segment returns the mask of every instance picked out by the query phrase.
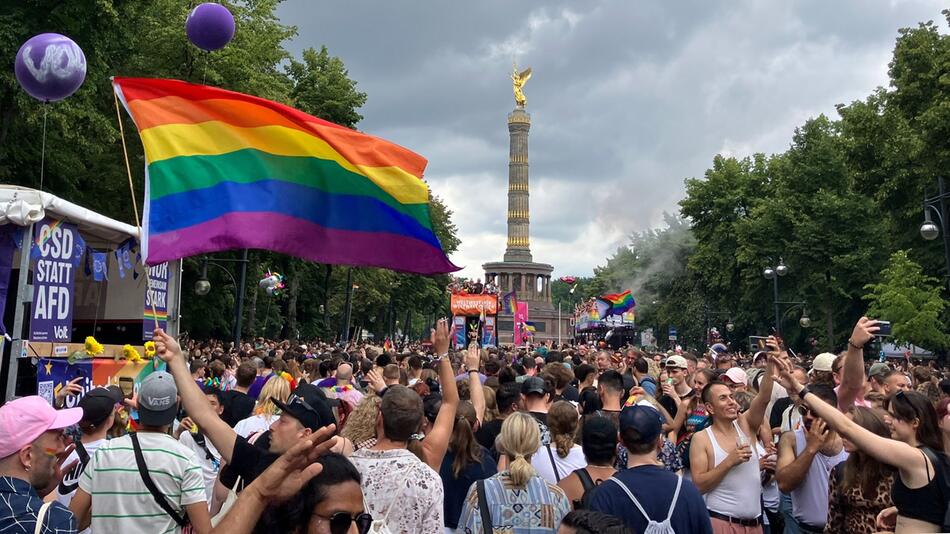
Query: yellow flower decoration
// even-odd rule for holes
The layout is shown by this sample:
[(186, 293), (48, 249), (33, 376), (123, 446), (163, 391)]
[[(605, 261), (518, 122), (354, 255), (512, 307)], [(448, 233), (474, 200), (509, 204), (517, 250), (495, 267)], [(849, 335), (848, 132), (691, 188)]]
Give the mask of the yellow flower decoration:
[(127, 361), (134, 362), (138, 362), (142, 360), (141, 356), (137, 350), (131, 344), (125, 344), (122, 351), (124, 357)]
[(85, 353), (90, 356), (94, 356), (101, 355), (104, 351), (104, 346), (97, 341), (95, 339), (92, 335), (85, 338)]
[(154, 358), (156, 354), (156, 344), (152, 341), (148, 341), (144, 343), (145, 356), (148, 358)]

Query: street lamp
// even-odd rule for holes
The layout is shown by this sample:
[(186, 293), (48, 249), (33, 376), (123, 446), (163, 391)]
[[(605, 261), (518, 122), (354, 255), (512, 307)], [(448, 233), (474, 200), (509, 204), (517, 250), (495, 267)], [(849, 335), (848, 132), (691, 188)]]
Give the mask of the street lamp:
[(783, 259), (780, 257), (778, 265), (774, 267), (768, 266), (764, 269), (763, 274), (764, 277), (773, 281), (773, 295), (775, 318), (775, 331), (781, 333), (780, 323), (779, 304), (779, 292), (778, 279), (788, 274), (789, 269), (784, 263)]
[(735, 328), (735, 325), (731, 319), (730, 318), (725, 325), (726, 330), (729, 332), (733, 332)]
[(205, 296), (210, 292), (211, 288), (211, 284), (207, 277), (207, 261), (205, 261), (202, 266), (202, 270), (199, 279), (195, 282), (194, 289), (195, 294), (199, 296)]
[[(938, 178), (938, 195), (924, 200), (924, 221), (920, 228), (920, 234), (923, 239), (928, 240), (934, 240), (942, 233), (948, 281), (950, 283), (950, 234), (947, 227), (947, 214), (945, 210), (945, 201), (950, 195), (946, 190), (944, 179), (942, 176)], [(939, 224), (935, 224), (931, 218), (931, 212), (936, 214)]]
[[(242, 259), (216, 258), (203, 258), (201, 273), (194, 286), (194, 293), (199, 296), (204, 296), (210, 293), (212, 285), (207, 276), (208, 265), (214, 266), (225, 272), (232, 282), (235, 293), (234, 318), (233, 334), (236, 347), (240, 345), (242, 330), (243, 300), (245, 291), (246, 271), (248, 261), (248, 250), (244, 249)], [(241, 264), (240, 273), (240, 283), (238, 283), (231, 271), (218, 262), (235, 262)]]

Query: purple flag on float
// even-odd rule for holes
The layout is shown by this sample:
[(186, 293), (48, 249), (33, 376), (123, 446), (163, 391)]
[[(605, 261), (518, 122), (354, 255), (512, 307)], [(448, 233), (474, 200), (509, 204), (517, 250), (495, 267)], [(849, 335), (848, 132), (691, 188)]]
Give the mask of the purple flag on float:
[(71, 340), (73, 313), (74, 291), (74, 267), (78, 264), (76, 244), (79, 238), (77, 226), (56, 220), (46, 219), (34, 225), (35, 229), (33, 247), (36, 259), (33, 268), (33, 298), (29, 340), (42, 342), (67, 341)]

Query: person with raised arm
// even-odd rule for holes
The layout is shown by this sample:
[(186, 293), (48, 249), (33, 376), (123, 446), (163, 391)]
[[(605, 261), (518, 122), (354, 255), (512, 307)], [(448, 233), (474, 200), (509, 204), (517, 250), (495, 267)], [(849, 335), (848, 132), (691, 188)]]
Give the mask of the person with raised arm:
[[(891, 489), (891, 497), (896, 506), (885, 510), (878, 517), (878, 527), (899, 532), (937, 532), (943, 529), (948, 500), (941, 485), (943, 477), (937, 472), (945, 463), (943, 438), (938, 427), (935, 409), (926, 397), (916, 392), (897, 392), (885, 402), (892, 438), (882, 437), (864, 428), (800, 384), (792, 374), (790, 362), (775, 358), (771, 358), (777, 372), (775, 379), (788, 390), (796, 392), (809, 409), (858, 449), (881, 462), (894, 467), (899, 471)], [(874, 326), (869, 326), (869, 331), (876, 331)]]
[(868, 403), (863, 400), (867, 382), (864, 366), (864, 347), (874, 336), (878, 330), (878, 321), (871, 320), (866, 317), (861, 317), (856, 324), (848, 341), (847, 351), (843, 363), (840, 367), (840, 384), (834, 389), (837, 396), (837, 407), (844, 413), (848, 412), (852, 406), (856, 405), (865, 407), (869, 407)]
[[(741, 413), (732, 391), (725, 383), (715, 380), (706, 385), (700, 396), (712, 421), (711, 426), (693, 436), (690, 451), (691, 472), (693, 481), (704, 497), (714, 532), (734, 532), (736, 527), (748, 534), (762, 532), (761, 486), (758, 460), (754, 440), (763, 421), (766, 407), (771, 396), (773, 380), (770, 368), (747, 412)], [(770, 337), (767, 342), (770, 350), (778, 357), (781, 343), (774, 337)], [(782, 357), (787, 358), (783, 350)]]

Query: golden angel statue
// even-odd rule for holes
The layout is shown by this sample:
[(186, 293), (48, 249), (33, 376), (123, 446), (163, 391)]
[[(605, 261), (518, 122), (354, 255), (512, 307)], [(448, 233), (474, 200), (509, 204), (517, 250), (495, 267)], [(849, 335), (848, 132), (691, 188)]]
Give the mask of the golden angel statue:
[(511, 75), (513, 83), (513, 89), (517, 107), (524, 108), (526, 104), (526, 98), (522, 90), (525, 83), (530, 79), (532, 72), (531, 67), (519, 73), (516, 64)]

